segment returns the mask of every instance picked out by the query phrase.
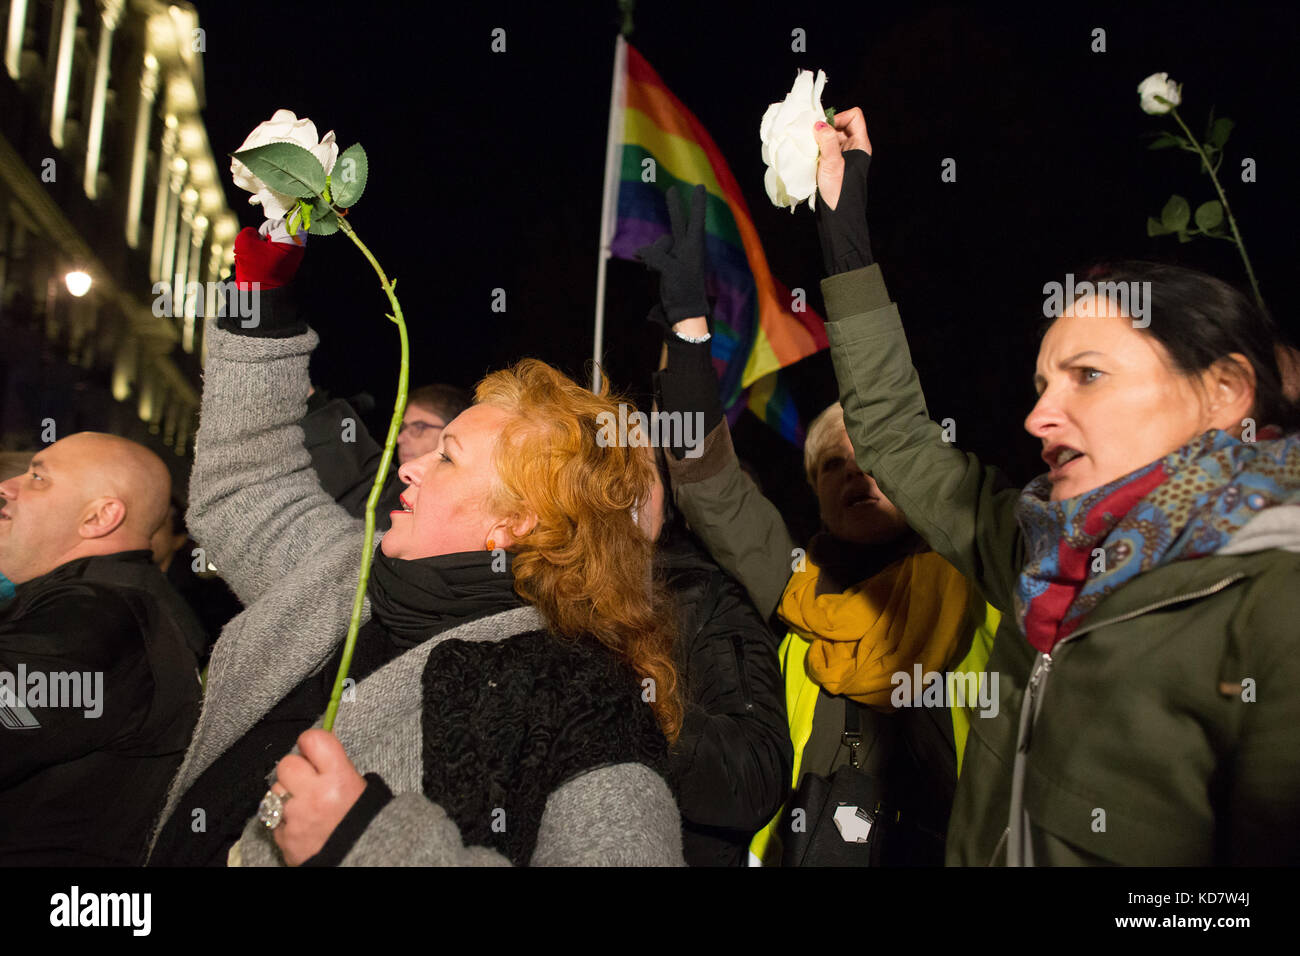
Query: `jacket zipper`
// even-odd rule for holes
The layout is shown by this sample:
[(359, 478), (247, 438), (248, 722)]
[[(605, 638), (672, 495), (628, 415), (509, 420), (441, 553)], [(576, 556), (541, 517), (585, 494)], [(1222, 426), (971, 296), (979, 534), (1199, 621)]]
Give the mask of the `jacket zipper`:
[(733, 635), (733, 644), (736, 656), (738, 673), (744, 705), (747, 712), (753, 712), (753, 705), (752, 696), (745, 665), (745, 656), (743, 648), (743, 637), (739, 635)]
[[(1057, 648), (1076, 639), (1093, 630), (1116, 623), (1123, 622), (1160, 608), (1208, 596), (1245, 577), (1245, 573), (1237, 573), (1221, 580), (1213, 585), (1191, 593), (1162, 600), (1116, 617), (1084, 627), (1057, 642)], [(1033, 707), (1030, 713), (1029, 729), (1031, 733), (1054, 660), (1050, 652), (1040, 654), (1040, 666), (1036, 666), (1030, 677), (1030, 701)], [(1028, 731), (1022, 750), (1027, 752), (1029, 744), (1029, 735)]]
[[(1023, 735), (1017, 745), (1017, 760), (1026, 760), (1031, 741), (1033, 729), (1054, 660), (1050, 652), (1041, 652), (1031, 673), (1026, 699), (1022, 706), (1030, 708)], [(1216, 593), (1248, 575), (1240, 571), (1198, 591), (1165, 599), (1113, 618), (1091, 624), (1058, 641), (1053, 650), (1094, 630), (1113, 624), (1122, 622), (1160, 608), (1201, 598)], [(1020, 802), (1013, 793), (1012, 806)], [(1011, 821), (1007, 833), (1018, 822)], [(997, 847), (990, 861), (991, 866), (997, 853)], [(1003, 845), (1000, 839), (998, 846)]]
[(1024, 735), (1018, 746), (1018, 750), (1023, 753), (1027, 753), (1030, 745), (1030, 741), (1040, 702), (1041, 689), (1045, 684), (1053, 663), (1053, 659), (1050, 653), (1040, 652), (1030, 676), (1027, 702), (1024, 706), (1029, 706), (1029, 715)]
[(999, 853), (1007, 842), (1010, 833), (1009, 827), (1004, 829), (1000, 837), (986, 866), (990, 867), (994, 866), (996, 860)]

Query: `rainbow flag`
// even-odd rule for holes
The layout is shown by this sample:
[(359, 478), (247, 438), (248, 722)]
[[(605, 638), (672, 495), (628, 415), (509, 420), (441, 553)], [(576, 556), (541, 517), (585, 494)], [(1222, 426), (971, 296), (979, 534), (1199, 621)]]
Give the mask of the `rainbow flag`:
[(791, 441), (801, 445), (804, 433), (791, 395), (780, 379), (779, 370), (828, 346), (822, 318), (810, 308), (794, 312), (790, 291), (772, 275), (738, 183), (711, 137), (636, 49), (619, 37), (611, 117), (611, 150), (621, 127), (621, 158), (615, 158), (617, 178), (605, 188), (617, 188), (616, 221), (608, 245), (611, 256), (635, 260), (637, 250), (670, 231), (665, 192), (677, 183), (687, 192), (696, 182), (706, 185), (706, 250), (709, 262), (708, 292), (714, 298), (712, 356), (719, 378), (723, 405), (732, 423), (745, 406)]

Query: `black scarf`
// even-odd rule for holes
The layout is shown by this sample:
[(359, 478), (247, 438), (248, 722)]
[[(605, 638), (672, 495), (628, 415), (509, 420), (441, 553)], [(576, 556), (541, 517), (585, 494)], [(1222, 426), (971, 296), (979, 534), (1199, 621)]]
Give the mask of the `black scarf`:
[(373, 617), (397, 646), (410, 648), (418, 645), (435, 633), (476, 618), (520, 606), (524, 603), (514, 591), (514, 579), (509, 554), (484, 551), (464, 552), (412, 560), (393, 559), (377, 549), (372, 566), (367, 593), (371, 603)]
[(824, 586), (818, 586), (818, 593), (841, 592), (877, 574), (887, 566), (907, 555), (929, 550), (924, 541), (910, 527), (898, 538), (884, 544), (863, 544), (845, 541), (822, 529), (809, 542), (809, 555), (821, 570)]

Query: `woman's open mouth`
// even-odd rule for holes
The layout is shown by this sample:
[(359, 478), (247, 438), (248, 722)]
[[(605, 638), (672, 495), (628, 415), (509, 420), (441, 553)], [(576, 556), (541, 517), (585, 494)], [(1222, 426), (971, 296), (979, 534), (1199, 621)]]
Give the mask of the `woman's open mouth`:
[(1055, 445), (1044, 451), (1042, 457), (1050, 467), (1049, 477), (1050, 481), (1058, 481), (1064, 476), (1064, 472), (1077, 460), (1083, 457), (1083, 453), (1076, 449), (1062, 445)]
[(861, 506), (874, 506), (878, 501), (878, 497), (865, 490), (859, 492), (855, 492), (845, 497), (844, 502), (844, 508), (851, 508)]

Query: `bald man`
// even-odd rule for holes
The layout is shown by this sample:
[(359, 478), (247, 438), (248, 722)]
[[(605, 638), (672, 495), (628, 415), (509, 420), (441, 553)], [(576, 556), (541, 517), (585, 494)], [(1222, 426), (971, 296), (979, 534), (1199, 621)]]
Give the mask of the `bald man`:
[(16, 585), (13, 599), (0, 610), (0, 865), (132, 865), (142, 861), (149, 830), (197, 720), (201, 692), (190, 641), (201, 640), (199, 625), (151, 560), (150, 538), (167, 517), (171, 479), (163, 462), (147, 448), (117, 436), (86, 432), (69, 436), (36, 453), (25, 473), (0, 482), (0, 572)]
[[(25, 472), (33, 455), (29, 452), (0, 452), (0, 482)], [(14, 596), (14, 584), (0, 571), (0, 609)]]

